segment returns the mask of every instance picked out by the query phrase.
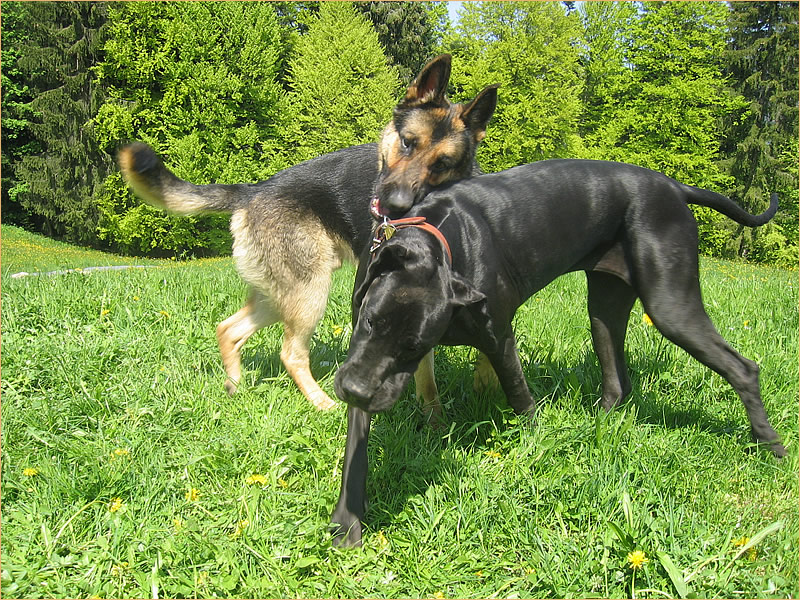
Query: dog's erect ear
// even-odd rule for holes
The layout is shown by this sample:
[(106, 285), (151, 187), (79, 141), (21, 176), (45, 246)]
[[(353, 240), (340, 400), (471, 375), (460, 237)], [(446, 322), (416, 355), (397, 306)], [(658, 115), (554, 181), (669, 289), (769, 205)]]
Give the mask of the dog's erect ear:
[(494, 332), (493, 322), (490, 315), (486, 296), (478, 290), (467, 280), (456, 273), (451, 271), (451, 286), (452, 294), (451, 301), (455, 307), (462, 309), (464, 318), (471, 320), (477, 331), (495, 348), (498, 343)]
[(400, 106), (404, 108), (409, 108), (423, 105), (428, 103), (445, 104), (445, 97), (451, 70), (451, 54), (442, 54), (426, 64), (407, 89), (406, 95)]
[(482, 141), (485, 136), (485, 132), (488, 122), (493, 114), (497, 104), (497, 89), (500, 84), (493, 84), (483, 89), (464, 109), (461, 118), (467, 127), (473, 134), (478, 142)]

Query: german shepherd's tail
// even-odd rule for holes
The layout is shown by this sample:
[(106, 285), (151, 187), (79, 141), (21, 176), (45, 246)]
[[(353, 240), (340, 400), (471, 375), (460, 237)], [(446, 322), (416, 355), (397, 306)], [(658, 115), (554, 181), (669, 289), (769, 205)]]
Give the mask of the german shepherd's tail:
[(241, 184), (225, 185), (217, 184), (197, 185), (180, 179), (165, 167), (163, 163), (150, 146), (137, 142), (124, 147), (119, 151), (118, 162), (125, 179), (135, 193), (149, 204), (180, 215), (188, 215), (206, 212), (233, 212), (238, 208), (244, 196), (240, 192)]
[(732, 200), (725, 196), (708, 190), (681, 184), (688, 197), (687, 203), (708, 207), (721, 213), (744, 226), (755, 227), (763, 225), (770, 221), (778, 209), (778, 194), (773, 192), (770, 199), (770, 204), (766, 211), (757, 215), (750, 214)]

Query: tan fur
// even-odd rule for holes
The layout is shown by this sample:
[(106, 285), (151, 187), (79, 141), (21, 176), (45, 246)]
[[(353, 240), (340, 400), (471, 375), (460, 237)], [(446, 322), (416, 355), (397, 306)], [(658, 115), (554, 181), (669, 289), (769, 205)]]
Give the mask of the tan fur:
[(284, 337), (280, 356), (285, 367), (303, 393), (320, 410), (332, 408), (336, 404), (319, 386), (311, 374), (309, 363), (309, 346), (312, 335), (325, 310), (329, 293), (332, 273), (346, 260), (355, 261), (348, 244), (325, 229), (320, 222), (311, 217), (298, 221), (297, 217), (284, 214), (278, 207), (268, 215), (259, 214), (256, 222), (246, 208), (234, 212), (231, 219), (231, 231), (234, 237), (233, 256), (238, 271), (252, 291), (245, 307), (218, 325), (217, 338), (228, 378), (226, 388), (230, 394), (235, 391), (241, 378), (240, 349), (247, 339), (259, 329), (279, 321), (284, 323)]

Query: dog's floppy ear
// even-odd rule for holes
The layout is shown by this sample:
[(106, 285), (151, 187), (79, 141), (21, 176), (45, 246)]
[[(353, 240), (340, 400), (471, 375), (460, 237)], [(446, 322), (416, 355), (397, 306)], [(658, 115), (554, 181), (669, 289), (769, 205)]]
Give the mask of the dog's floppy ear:
[(473, 134), (478, 142), (482, 141), (485, 136), (485, 131), (488, 123), (495, 110), (497, 103), (497, 89), (500, 84), (493, 84), (483, 89), (464, 109), (462, 113), (461, 118), (467, 127)]
[(451, 69), (451, 55), (443, 54), (433, 59), (425, 65), (417, 76), (408, 87), (405, 97), (400, 106), (404, 108), (410, 108), (423, 105), (428, 103), (445, 104), (445, 95), (449, 81)]
[(451, 288), (452, 292), (451, 301), (455, 307), (462, 309), (462, 316), (472, 322), (476, 330), (484, 334), (493, 347), (497, 346), (497, 340), (494, 331), (493, 322), (490, 315), (486, 296), (478, 290), (467, 280), (451, 270)]
[(355, 322), (364, 298), (372, 282), (379, 273), (404, 268), (408, 254), (408, 250), (403, 244), (385, 244), (378, 248), (375, 255), (371, 253), (360, 260), (353, 292), (352, 305), (354, 310), (353, 321)]

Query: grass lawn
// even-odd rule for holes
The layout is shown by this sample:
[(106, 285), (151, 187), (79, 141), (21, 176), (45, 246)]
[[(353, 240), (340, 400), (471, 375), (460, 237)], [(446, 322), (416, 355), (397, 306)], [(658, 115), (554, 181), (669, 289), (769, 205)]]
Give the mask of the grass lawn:
[[(246, 292), (229, 258), (186, 262), (133, 260), (78, 249), (4, 226), (2, 232), (2, 587), (4, 598), (175, 597), (379, 597), (473, 598), (576, 597), (798, 597), (798, 272), (704, 259), (700, 271), (707, 311), (731, 345), (760, 364), (765, 408), (789, 451), (783, 462), (751, 446), (745, 411), (729, 384), (666, 341), (645, 321), (638, 303), (631, 317), (627, 350), (635, 390), (624, 406), (607, 415), (597, 406), (601, 376), (590, 343), (583, 273), (566, 275), (532, 298), (518, 312), (516, 328), (523, 366), (540, 408), (536, 426), (513, 416), (500, 393), (475, 394), (471, 388), (474, 351), (463, 348), (438, 348), (435, 364), (448, 424), (438, 430), (426, 426), (411, 388), (390, 412), (376, 417), (370, 442), (369, 505), (363, 549), (332, 549), (326, 526), (338, 494), (346, 426), (344, 406), (320, 414), (303, 398), (279, 363), (280, 326), (257, 333), (243, 349), (244, 381), (235, 397), (227, 397), (214, 332), (217, 323), (240, 308)], [(335, 369), (347, 354), (352, 267), (336, 272), (331, 300), (312, 344), (312, 369), (330, 395)], [(116, 264), (148, 264), (154, 268), (15, 278), (13, 273)]]

